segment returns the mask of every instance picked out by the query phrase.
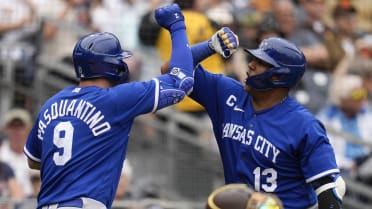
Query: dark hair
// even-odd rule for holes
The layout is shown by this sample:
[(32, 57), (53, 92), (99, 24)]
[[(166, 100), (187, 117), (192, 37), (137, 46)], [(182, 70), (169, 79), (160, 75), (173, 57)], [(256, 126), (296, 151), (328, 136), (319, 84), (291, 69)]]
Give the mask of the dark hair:
[(333, 13), (332, 14), (334, 18), (338, 18), (339, 17), (351, 14), (356, 14), (357, 12), (356, 8), (355, 7), (351, 5), (347, 5), (347, 6), (339, 4), (340, 5), (338, 5), (333, 9)]
[(191, 9), (195, 6), (194, 5), (195, 0), (174, 0), (174, 3), (177, 3), (180, 7), (182, 9)]

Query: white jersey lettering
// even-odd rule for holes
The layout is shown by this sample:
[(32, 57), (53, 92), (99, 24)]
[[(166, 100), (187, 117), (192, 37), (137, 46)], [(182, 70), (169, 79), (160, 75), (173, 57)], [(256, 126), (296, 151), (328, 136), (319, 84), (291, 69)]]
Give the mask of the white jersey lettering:
[(54, 102), (50, 107), (45, 110), (43, 114), (43, 118), (40, 118), (39, 122), (38, 131), (38, 138), (42, 140), (43, 139), (44, 129), (49, 125), (51, 121), (61, 117), (69, 116), (77, 118), (85, 123), (90, 129), (94, 136), (98, 136), (110, 130), (111, 126), (109, 122), (103, 120), (105, 117), (100, 110), (98, 110), (94, 105), (89, 102), (84, 100), (80, 100), (76, 106), (77, 100), (61, 100), (58, 102)]
[[(249, 146), (253, 145), (253, 149), (274, 163), (276, 163), (277, 158), (281, 151), (270, 142), (271, 141), (260, 135), (255, 136), (255, 132), (254, 130), (243, 128), (245, 127), (237, 124), (227, 123), (223, 125), (223, 131), (222, 138), (236, 140), (234, 141), (238, 141), (242, 144)], [(251, 143), (254, 142), (254, 144)]]

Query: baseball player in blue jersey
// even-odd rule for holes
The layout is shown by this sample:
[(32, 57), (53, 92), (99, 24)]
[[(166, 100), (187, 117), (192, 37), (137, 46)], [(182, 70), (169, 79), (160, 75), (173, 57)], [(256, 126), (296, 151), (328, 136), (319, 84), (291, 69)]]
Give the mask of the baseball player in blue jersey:
[(124, 59), (132, 56), (131, 52), (123, 50), (118, 40), (112, 33), (94, 33), (81, 38), (77, 43), (73, 52), (73, 58), (76, 74), (80, 80), (79, 85), (66, 88), (52, 97), (42, 106), (24, 149), (31, 169), (40, 169), (42, 181), (41, 189), (38, 198), (38, 209), (73, 208), (107, 209), (111, 207), (117, 187), (127, 147), (129, 134), (134, 118), (141, 114), (152, 112), (176, 103), (181, 100), (193, 87), (193, 69), (192, 56), (186, 35), (183, 15), (177, 3), (156, 9), (155, 16), (158, 24), (167, 29), (171, 34), (173, 46), (169, 73), (155, 78), (146, 82), (137, 82), (125, 83), (128, 78), (128, 69)]
[[(313, 115), (296, 101), (287, 94), (299, 82), (305, 71), (306, 61), (302, 52), (293, 44), (284, 39), (273, 37), (263, 40), (257, 49), (245, 49), (249, 58), (247, 77), (244, 84), (223, 75), (211, 74), (200, 65), (196, 65), (193, 91), (190, 96), (205, 107), (213, 124), (213, 129), (222, 160), (226, 184), (235, 183), (246, 183), (258, 191), (274, 193), (282, 200), (285, 209), (304, 209), (309, 208), (332, 209), (341, 208), (341, 203), (345, 190), (345, 185), (336, 163), (333, 149), (330, 144), (324, 127)], [(229, 28), (222, 28), (209, 40), (198, 44), (192, 47), (192, 51), (195, 65), (211, 54), (217, 52), (226, 57), (230, 56), (238, 46), (238, 38)]]

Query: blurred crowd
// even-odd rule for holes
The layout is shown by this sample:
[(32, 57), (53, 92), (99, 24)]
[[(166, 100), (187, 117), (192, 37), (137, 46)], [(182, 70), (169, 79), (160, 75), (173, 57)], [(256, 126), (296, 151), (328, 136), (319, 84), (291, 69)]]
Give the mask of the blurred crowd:
[[(13, 81), (26, 88), (33, 87), (39, 66), (46, 61), (50, 63), (49, 68), (53, 68), (53, 63), (63, 63), (72, 66), (71, 54), (76, 41), (81, 35), (95, 31), (111, 32), (117, 35), (125, 49), (132, 50), (135, 56), (128, 61), (132, 80), (145, 80), (159, 74), (161, 65), (169, 59), (171, 46), (169, 34), (155, 23), (152, 12), (158, 6), (172, 2), (178, 3), (184, 12), (190, 45), (209, 39), (220, 27), (229, 26), (239, 37), (241, 49), (256, 47), (261, 40), (269, 36), (279, 36), (291, 40), (301, 48), (307, 58), (307, 69), (302, 81), (290, 94), (312, 112), (324, 123), (330, 135), (330, 141), (334, 147), (338, 164), (345, 176), (372, 186), (372, 172), (369, 168), (372, 164), (372, 111), (371, 107), (372, 95), (372, 1), (366, 0), (174, 0), (0, 0), (0, 75), (5, 75), (6, 65), (9, 61), (13, 63), (14, 76)], [(26, 198), (35, 197), (40, 180), (37, 173), (29, 171), (23, 153), (23, 146), (32, 122), (32, 98), (16, 91), (12, 102), (13, 109), (0, 116), (2, 123), (0, 154), (0, 198), (9, 197), (16, 201)], [(216, 54), (201, 63), (210, 71), (228, 75), (240, 81), (244, 81), (247, 69), (246, 55), (243, 50), (239, 50), (230, 58), (225, 60)], [(207, 123), (205, 110), (191, 99), (187, 98), (175, 106), (174, 110)], [(214, 138), (195, 128), (195, 124), (180, 123), (179, 126), (189, 133), (208, 141)], [(152, 135), (151, 128), (143, 126), (145, 135)], [(131, 179), (127, 179), (123, 185), (128, 185)], [(121, 194), (117, 197), (129, 196)], [(128, 168), (130, 174), (133, 169)]]

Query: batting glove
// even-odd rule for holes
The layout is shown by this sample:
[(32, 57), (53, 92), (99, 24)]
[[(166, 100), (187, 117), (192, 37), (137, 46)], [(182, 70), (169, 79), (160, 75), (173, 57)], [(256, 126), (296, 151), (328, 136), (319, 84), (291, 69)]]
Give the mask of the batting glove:
[(229, 58), (237, 49), (239, 45), (239, 42), (238, 37), (231, 29), (227, 27), (223, 27), (214, 34), (208, 41), (209, 47), (215, 51), (216, 52), (220, 54), (225, 58)]
[(181, 29), (185, 29), (184, 17), (178, 4), (170, 4), (172, 5), (167, 5), (156, 9), (155, 12), (155, 18), (159, 25), (165, 28), (170, 31), (175, 31)]

